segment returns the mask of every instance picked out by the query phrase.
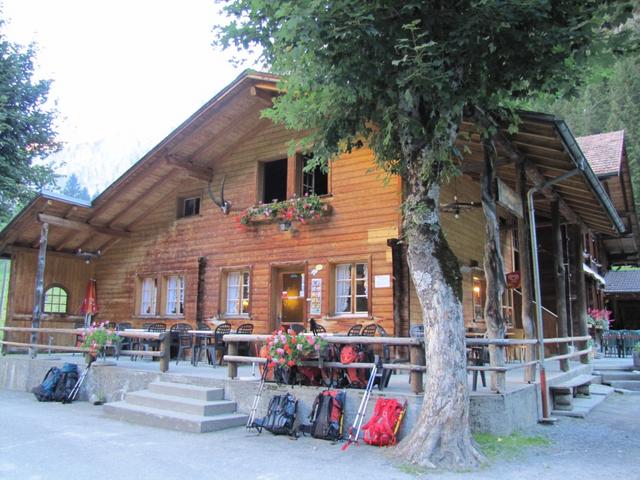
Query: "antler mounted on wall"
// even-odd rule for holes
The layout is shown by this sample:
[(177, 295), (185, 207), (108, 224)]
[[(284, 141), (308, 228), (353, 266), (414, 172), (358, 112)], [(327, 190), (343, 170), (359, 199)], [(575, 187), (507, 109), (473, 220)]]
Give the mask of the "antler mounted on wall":
[(212, 185), (213, 175), (208, 183), (208, 191), (209, 195), (212, 200), (221, 210), (225, 215), (229, 213), (231, 207), (231, 203), (224, 199), (224, 187), (226, 178), (226, 174), (222, 180), (220, 190), (220, 199), (217, 199), (214, 194), (212, 189)]

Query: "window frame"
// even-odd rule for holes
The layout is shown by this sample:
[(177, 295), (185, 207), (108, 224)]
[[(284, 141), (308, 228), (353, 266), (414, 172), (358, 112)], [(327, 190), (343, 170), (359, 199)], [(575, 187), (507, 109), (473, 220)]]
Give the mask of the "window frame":
[[(327, 168), (326, 177), (326, 193), (316, 194), (315, 188), (316, 174), (319, 167), (317, 167), (311, 172), (305, 172), (304, 169), (308, 160), (312, 158), (313, 154), (302, 155), (304, 154), (297, 154), (296, 157), (297, 170), (296, 175), (298, 178), (298, 188), (296, 193), (300, 196), (311, 195), (315, 194), (321, 197), (328, 196), (331, 194), (330, 171), (329, 165)], [(312, 191), (309, 192), (305, 191), (305, 176), (311, 175), (313, 184)]]
[[(136, 280), (135, 305), (134, 317), (152, 318), (158, 316), (159, 294), (159, 287), (158, 276), (154, 274), (138, 274)], [(143, 312), (144, 304), (144, 295), (145, 289), (144, 285), (147, 280), (153, 282), (153, 289), (150, 296), (150, 306), (153, 307), (151, 312), (147, 313)]]
[[(163, 275), (162, 282), (162, 307), (164, 316), (171, 317), (176, 317), (183, 318), (185, 315), (185, 306), (186, 278), (185, 273), (179, 272), (172, 272)], [(170, 288), (173, 278), (179, 279), (179, 285), (174, 289), (177, 294), (176, 298), (174, 294), (173, 300), (170, 295)], [(176, 304), (176, 312), (171, 311), (170, 302)], [(179, 306), (182, 307), (180, 312)]]
[[(220, 283), (219, 308), (218, 310), (221, 318), (228, 319), (251, 319), (253, 287), (253, 274), (251, 266), (243, 265), (245, 266), (229, 267), (221, 268)], [(234, 274), (240, 274), (240, 283), (237, 285), (239, 297), (237, 301), (238, 303), (238, 312), (228, 311), (229, 297), (229, 277)], [(246, 310), (243, 312), (243, 304), (245, 300), (247, 304)], [(246, 284), (244, 279), (246, 274)], [(245, 288), (247, 296), (245, 297)]]
[[(42, 313), (49, 315), (64, 315), (68, 314), (70, 299), (69, 290), (61, 284), (57, 283), (52, 283), (44, 290), (44, 294), (42, 300)], [(64, 311), (47, 311), (47, 292), (55, 288), (59, 289), (64, 292), (65, 298)], [(56, 305), (60, 306), (59, 301)], [(56, 294), (56, 299), (58, 296)]]
[[(185, 219), (197, 218), (201, 216), (203, 201), (203, 196), (201, 191), (188, 191), (183, 194), (179, 195), (176, 200), (176, 219), (180, 220)], [(185, 211), (186, 207), (186, 202), (190, 200), (197, 200), (197, 212), (187, 215)]]
[[(357, 260), (342, 260), (331, 262), (331, 307), (332, 317), (356, 317), (360, 318), (372, 316), (372, 299), (370, 259), (359, 259)], [(349, 297), (350, 299), (350, 311), (346, 312), (339, 312), (337, 308), (339, 291), (338, 286), (338, 274), (340, 266), (351, 266), (349, 281), (350, 287)], [(357, 311), (357, 298), (366, 298), (367, 307), (367, 311)], [(358, 295), (357, 290), (357, 283), (363, 280), (365, 289), (366, 295)], [(357, 265), (364, 265), (365, 269), (364, 277), (357, 277)]]

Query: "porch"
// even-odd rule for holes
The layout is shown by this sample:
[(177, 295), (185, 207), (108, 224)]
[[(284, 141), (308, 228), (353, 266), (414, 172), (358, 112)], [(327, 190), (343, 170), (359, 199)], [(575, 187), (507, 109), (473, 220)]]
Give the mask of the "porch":
[[(80, 400), (87, 400), (93, 393), (109, 402), (121, 401), (126, 393), (146, 389), (153, 381), (161, 381), (224, 388), (225, 398), (236, 402), (240, 413), (250, 411), (259, 380), (259, 371), (248, 364), (238, 366), (238, 376), (234, 379), (229, 378), (227, 368), (191, 365), (188, 361), (171, 364), (171, 372), (161, 373), (156, 362), (144, 360), (133, 361), (127, 357), (116, 359), (108, 358), (105, 363), (98, 362), (92, 366), (80, 395)], [(473, 431), (504, 435), (531, 427), (536, 424), (541, 415), (539, 383), (532, 384), (524, 383), (521, 370), (510, 370), (505, 372), (507, 388), (505, 392), (498, 394), (483, 386), (480, 380), (476, 391), (471, 391), (473, 371), (467, 372), (470, 391), (470, 424)], [(83, 368), (84, 360), (81, 356), (64, 353), (49, 355), (45, 354), (33, 359), (25, 354), (11, 354), (0, 357), (0, 387), (13, 390), (27, 391), (39, 384), (49, 368), (67, 362), (77, 363)], [(374, 390), (365, 416), (369, 418), (377, 397), (392, 397), (409, 402), (407, 414), (400, 433), (400, 437), (406, 434), (416, 421), (422, 404), (423, 394), (412, 394), (408, 372), (398, 371), (391, 376), (388, 387), (381, 391)], [(258, 411), (263, 413), (271, 396), (290, 390), (299, 400), (299, 419), (306, 419), (315, 397), (322, 387), (285, 386), (268, 383)], [(557, 361), (547, 364), (547, 381), (549, 385), (560, 383), (578, 375), (591, 373), (591, 366), (570, 361), (570, 371), (562, 372)], [(345, 417), (345, 425), (352, 424), (364, 390), (348, 389)]]

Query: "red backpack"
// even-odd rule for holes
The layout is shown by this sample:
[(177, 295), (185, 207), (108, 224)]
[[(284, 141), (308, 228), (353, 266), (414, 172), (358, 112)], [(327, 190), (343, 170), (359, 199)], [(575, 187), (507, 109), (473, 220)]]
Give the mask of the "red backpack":
[[(361, 351), (353, 345), (345, 345), (340, 352), (340, 360), (342, 364), (358, 363), (366, 361), (366, 354), (362, 351)], [(348, 368), (346, 371), (347, 379), (350, 386), (356, 388), (365, 388), (367, 384), (366, 374), (364, 369)]]
[(363, 438), (365, 442), (371, 445), (382, 446), (396, 445), (396, 436), (406, 409), (406, 401), (402, 405), (395, 399), (378, 398), (375, 405), (373, 414), (369, 421), (361, 428), (364, 432)]

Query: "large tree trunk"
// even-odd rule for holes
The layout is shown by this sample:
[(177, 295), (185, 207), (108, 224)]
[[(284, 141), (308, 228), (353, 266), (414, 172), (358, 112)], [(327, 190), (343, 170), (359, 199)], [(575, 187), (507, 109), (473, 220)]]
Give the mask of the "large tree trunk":
[[(408, 193), (405, 204), (404, 233), (408, 241), (408, 263), (420, 303), (425, 331), (426, 380), (424, 400), (418, 421), (410, 433), (397, 447), (397, 454), (402, 460), (428, 468), (450, 468), (459, 469), (477, 466), (483, 457), (473, 445), (469, 424), (469, 397), (466, 367), (466, 351), (461, 299), (462, 295), (461, 276), (457, 259), (451, 250), (442, 231), (439, 220), (439, 202), (438, 167), (432, 151), (428, 152), (426, 148), (412, 150), (407, 141), (405, 152), (411, 157), (406, 177)], [(425, 165), (430, 165), (433, 171), (425, 180)]]
[[(491, 140), (483, 141), (485, 162), (481, 185), (482, 189), (482, 206), (485, 218), (485, 241), (484, 268), (486, 283), (486, 301), (484, 311), (488, 339), (505, 339), (505, 326), (502, 309), (502, 297), (505, 287), (504, 265), (500, 247), (499, 225), (496, 208), (495, 177), (494, 160), (496, 156), (495, 148)], [(489, 345), (490, 365), (494, 367), (505, 367), (505, 348), (500, 346)], [(506, 380), (504, 372), (491, 372), (491, 390), (501, 393), (506, 391)]]

